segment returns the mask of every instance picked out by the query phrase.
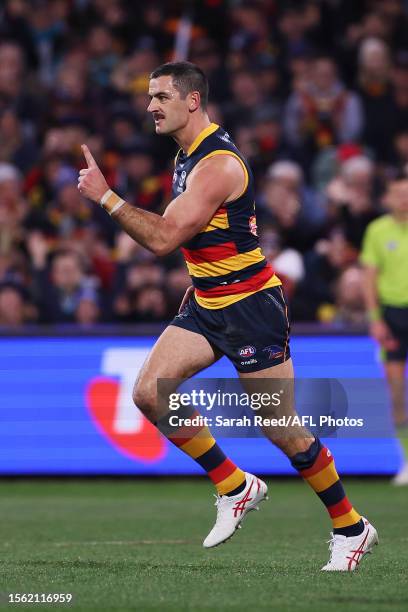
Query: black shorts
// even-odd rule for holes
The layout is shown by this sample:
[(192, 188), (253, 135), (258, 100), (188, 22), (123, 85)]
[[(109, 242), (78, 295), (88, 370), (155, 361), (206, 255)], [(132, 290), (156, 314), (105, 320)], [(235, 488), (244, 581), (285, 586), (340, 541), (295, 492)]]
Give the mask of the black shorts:
[(408, 354), (408, 307), (396, 307), (384, 305), (382, 307), (382, 311), (384, 320), (390, 329), (395, 339), (399, 345), (394, 351), (384, 351), (383, 353), (385, 361), (406, 361)]
[(252, 295), (224, 308), (214, 310), (201, 307), (193, 297), (181, 313), (176, 316), (170, 324), (203, 335), (213, 347), (229, 358), (239, 372), (253, 372), (265, 369), (282, 363), (290, 357), (289, 342), (289, 324), (288, 311), (281, 286), (260, 290)]

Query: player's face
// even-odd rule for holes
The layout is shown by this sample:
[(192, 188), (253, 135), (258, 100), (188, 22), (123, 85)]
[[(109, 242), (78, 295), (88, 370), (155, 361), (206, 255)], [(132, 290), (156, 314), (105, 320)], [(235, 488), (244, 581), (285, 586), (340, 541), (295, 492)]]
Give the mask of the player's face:
[(394, 182), (390, 184), (387, 191), (385, 195), (384, 202), (387, 207), (394, 213), (408, 218), (408, 179), (403, 181)]
[(162, 76), (150, 80), (149, 87), (149, 95), (151, 98), (147, 111), (152, 114), (155, 125), (156, 134), (172, 134), (176, 132), (187, 125), (189, 117), (189, 108), (188, 106), (189, 98), (188, 94), (185, 99), (181, 99), (179, 91), (173, 86), (172, 76)]

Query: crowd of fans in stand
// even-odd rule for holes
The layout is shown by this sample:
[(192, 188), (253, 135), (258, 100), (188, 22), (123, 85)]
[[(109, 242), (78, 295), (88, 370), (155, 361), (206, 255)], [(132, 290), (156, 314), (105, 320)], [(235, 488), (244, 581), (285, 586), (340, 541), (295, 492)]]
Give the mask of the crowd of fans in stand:
[[(0, 8), (0, 327), (10, 327), (34, 323), (76, 323), (87, 326), (107, 322), (147, 323), (171, 319), (190, 281), (179, 253), (161, 260), (136, 244), (116, 226), (102, 209), (83, 199), (77, 189), (77, 175), (84, 162), (79, 145), (86, 141), (113, 189), (132, 204), (160, 214), (170, 199), (172, 167), (177, 145), (169, 138), (157, 137), (147, 111), (149, 73), (160, 63), (173, 59), (174, 41), (185, 2), (150, 1), (142, 6), (126, 0), (5, 0)], [(257, 218), (262, 247), (284, 283), (295, 321), (362, 323), (364, 319), (359, 252), (366, 224), (384, 212), (381, 199), (387, 181), (408, 171), (408, 12), (405, 0), (369, 0), (357, 3), (338, 0), (310, 0), (291, 2), (284, 0), (242, 1), (203, 0), (192, 3), (193, 23), (188, 59), (201, 66), (210, 80), (210, 119), (227, 129), (253, 168), (257, 189)]]

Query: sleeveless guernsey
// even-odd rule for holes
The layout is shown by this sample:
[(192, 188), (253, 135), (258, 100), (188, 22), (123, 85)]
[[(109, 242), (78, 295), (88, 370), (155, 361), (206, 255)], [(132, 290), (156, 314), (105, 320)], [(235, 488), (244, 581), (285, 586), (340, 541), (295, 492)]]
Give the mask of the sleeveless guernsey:
[(244, 190), (235, 200), (221, 204), (206, 227), (181, 247), (195, 290), (195, 298), (199, 305), (208, 309), (221, 309), (262, 290), (282, 284), (260, 250), (257, 232), (254, 196), (254, 180), (249, 166), (226, 132), (213, 122), (198, 135), (186, 154), (181, 149), (176, 156), (172, 190), (174, 199), (185, 190), (187, 177), (199, 161), (218, 155), (232, 155), (241, 163), (245, 176)]

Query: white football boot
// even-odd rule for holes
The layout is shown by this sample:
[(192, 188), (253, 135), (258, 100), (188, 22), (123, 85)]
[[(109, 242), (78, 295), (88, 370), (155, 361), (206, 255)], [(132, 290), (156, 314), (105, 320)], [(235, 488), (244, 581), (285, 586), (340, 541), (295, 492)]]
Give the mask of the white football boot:
[(408, 462), (406, 462), (401, 469), (394, 477), (391, 481), (391, 483), (395, 486), (404, 486), (408, 485)]
[(259, 510), (258, 504), (263, 500), (268, 499), (267, 494), (268, 491), (267, 486), (264, 482), (255, 476), (249, 473), (245, 473), (246, 479), (246, 488), (240, 493), (233, 496), (222, 496), (216, 495), (217, 518), (214, 527), (203, 542), (203, 546), (206, 548), (214, 547), (229, 539), (241, 525), (241, 523), (247, 513), (253, 510)]
[(364, 530), (360, 535), (356, 536), (348, 537), (331, 533), (332, 538), (329, 542), (330, 557), (329, 562), (322, 568), (322, 571), (346, 571), (350, 572), (356, 570), (364, 556), (372, 552), (373, 547), (379, 543), (378, 535), (376, 529), (370, 524), (368, 520), (363, 517), (364, 525)]

